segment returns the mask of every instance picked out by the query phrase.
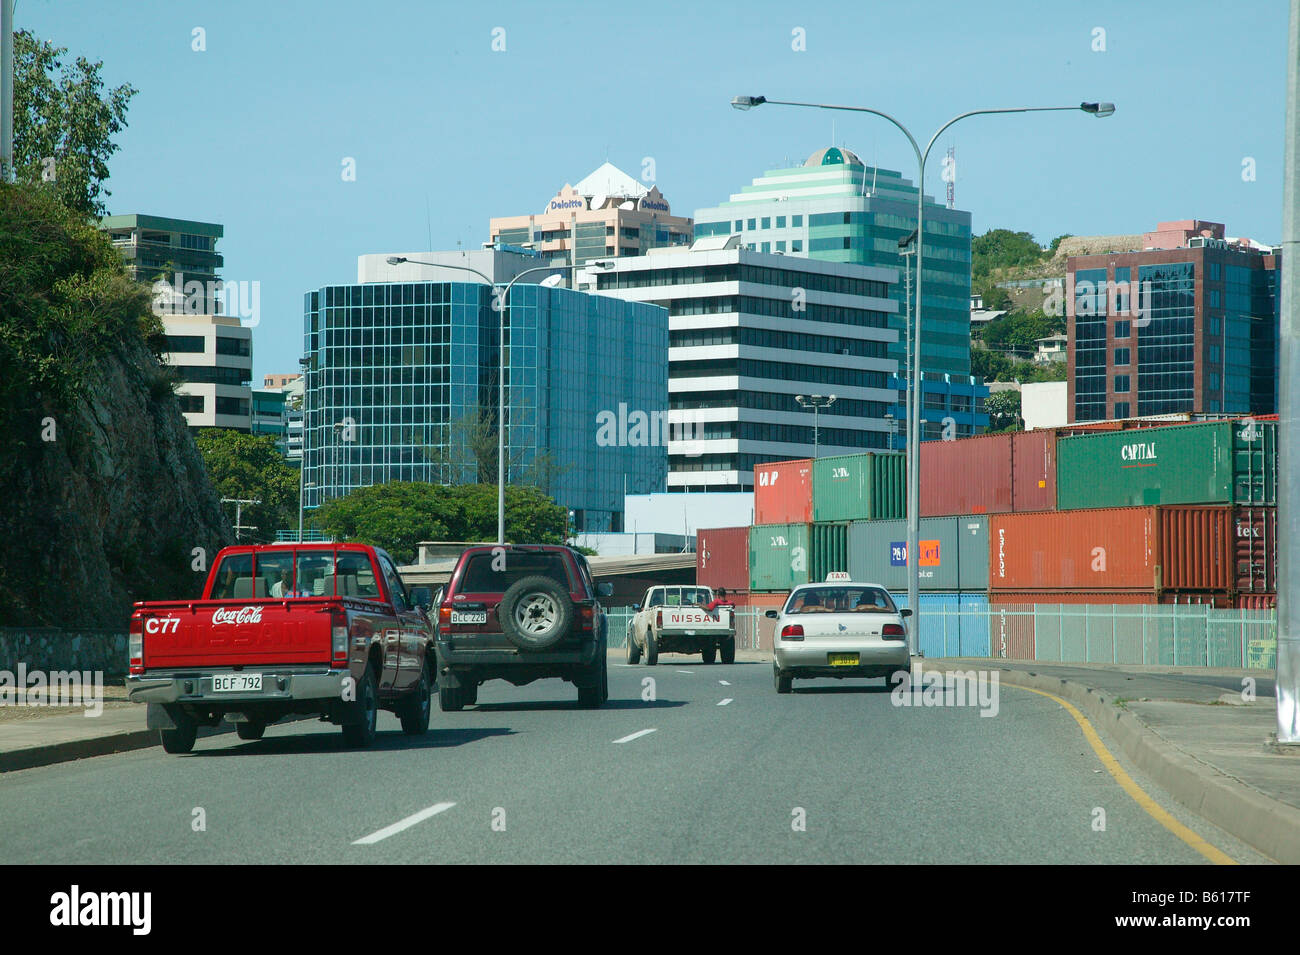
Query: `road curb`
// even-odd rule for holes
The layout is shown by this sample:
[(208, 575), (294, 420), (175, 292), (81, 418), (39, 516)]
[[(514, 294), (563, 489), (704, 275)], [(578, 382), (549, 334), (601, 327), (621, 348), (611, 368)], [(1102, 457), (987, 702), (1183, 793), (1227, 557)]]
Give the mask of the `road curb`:
[[(22, 770), (82, 759), (131, 751), (160, 745), (159, 731), (155, 729), (123, 731), (99, 736), (4, 752), (0, 752), (0, 773)], [(198, 740), (235, 732), (235, 725), (223, 722), (216, 727), (198, 726), (197, 735)], [(291, 723), (317, 719), (313, 714), (286, 717), (279, 723)]]
[[(1050, 692), (1078, 706), (1103, 730), (1117, 740), (1122, 750), (1140, 769), (1186, 807), (1275, 860), (1285, 864), (1300, 864), (1300, 810), (1267, 796), (1182, 750), (1145, 724), (1138, 716), (1116, 705), (1108, 694), (1074, 682), (1027, 671), (997, 667), (1003, 683)], [(939, 661), (926, 660), (927, 668), (972, 670), (969, 664), (945, 666)]]

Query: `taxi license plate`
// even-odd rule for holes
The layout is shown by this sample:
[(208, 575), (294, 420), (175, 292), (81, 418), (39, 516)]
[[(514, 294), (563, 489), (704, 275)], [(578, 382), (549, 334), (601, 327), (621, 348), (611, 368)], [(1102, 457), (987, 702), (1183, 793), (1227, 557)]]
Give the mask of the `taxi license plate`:
[(487, 620), (487, 611), (457, 611), (453, 610), (451, 614), (451, 624), (476, 625), (486, 624)]
[(830, 653), (828, 656), (828, 662), (830, 666), (859, 666), (859, 654), (855, 653)]
[(217, 693), (232, 692), (260, 692), (263, 686), (261, 673), (238, 673), (217, 675), (212, 677), (212, 691)]

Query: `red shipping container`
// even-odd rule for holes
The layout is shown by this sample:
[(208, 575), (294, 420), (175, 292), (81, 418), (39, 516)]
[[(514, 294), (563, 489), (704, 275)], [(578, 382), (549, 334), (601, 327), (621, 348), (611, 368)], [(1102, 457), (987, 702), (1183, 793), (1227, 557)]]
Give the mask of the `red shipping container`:
[(1252, 507), (1237, 507), (1234, 512), (1235, 592), (1240, 593), (1275, 593), (1277, 589), (1277, 507)]
[(1013, 434), (1011, 442), (1012, 462), (1012, 512), (1025, 512), (1055, 510), (1057, 505), (1056, 486), (1056, 446), (1057, 432), (1052, 429), (1040, 429), (1031, 431)]
[(810, 458), (783, 462), (772, 462), (756, 465), (754, 472), (755, 511), (754, 516), (754, 525), (792, 523), (811, 523), (813, 519), (812, 504), (812, 463)]
[(697, 533), (697, 566), (696, 583), (716, 590), (724, 586), (729, 592), (746, 591), (750, 583), (749, 554), (749, 527), (734, 527), (730, 528), (700, 529)]
[(1026, 602), (1024, 595), (1012, 594), (1003, 596), (990, 594), (990, 656), (995, 658), (1033, 660), (1035, 655), (1035, 618), (1033, 612), (1034, 600), (1030, 599)]
[(1155, 592), (1131, 591), (1083, 591), (1077, 592), (1043, 591), (1041, 592), (1001, 592), (989, 595), (991, 605), (1007, 606), (1016, 605), (1032, 606), (1036, 604), (1094, 605), (1153, 605), (1157, 603)]
[(1235, 598), (1234, 605), (1237, 609), (1254, 610), (1264, 610), (1277, 608), (1277, 594), (1240, 594)]
[(1226, 507), (1160, 506), (1004, 515), (989, 518), (990, 592), (1099, 591), (1230, 591), (1233, 579), (1231, 509)]
[(1010, 434), (997, 434), (950, 441), (925, 441), (920, 444), (920, 513), (921, 517), (1002, 513), (1012, 510), (1012, 458)]

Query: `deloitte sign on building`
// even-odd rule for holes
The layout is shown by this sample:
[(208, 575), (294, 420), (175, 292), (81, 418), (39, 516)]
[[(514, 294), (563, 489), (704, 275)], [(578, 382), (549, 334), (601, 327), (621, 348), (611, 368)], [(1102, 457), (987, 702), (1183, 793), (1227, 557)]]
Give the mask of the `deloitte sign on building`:
[(546, 204), (541, 214), (491, 218), (490, 231), (492, 241), (512, 246), (536, 249), (556, 264), (584, 263), (597, 258), (642, 255), (650, 248), (689, 245), (693, 234), (692, 219), (672, 216), (669, 203), (655, 184), (639, 181), (607, 162), (575, 185), (565, 184)]

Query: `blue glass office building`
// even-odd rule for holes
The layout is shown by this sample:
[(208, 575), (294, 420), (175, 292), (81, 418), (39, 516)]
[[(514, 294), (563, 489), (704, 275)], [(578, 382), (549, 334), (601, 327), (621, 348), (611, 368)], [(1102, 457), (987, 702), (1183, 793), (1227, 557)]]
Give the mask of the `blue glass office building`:
[[(304, 295), (305, 354), (310, 358), (305, 387), (305, 504), (309, 509), (357, 487), (400, 481), (495, 484), (495, 474), (483, 470), (467, 447), (475, 421), (496, 435), (501, 313), (493, 308), (491, 286), (464, 282), (395, 282), (326, 286)], [(648, 493), (665, 489), (668, 448), (653, 435), (619, 432), (620, 441), (597, 440), (601, 412), (667, 412), (668, 321), (665, 308), (520, 282), (514, 286), (506, 312), (508, 481), (542, 483), (553, 498), (574, 512), (574, 526), (587, 531), (620, 530), (624, 487)]]

